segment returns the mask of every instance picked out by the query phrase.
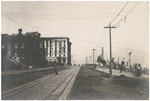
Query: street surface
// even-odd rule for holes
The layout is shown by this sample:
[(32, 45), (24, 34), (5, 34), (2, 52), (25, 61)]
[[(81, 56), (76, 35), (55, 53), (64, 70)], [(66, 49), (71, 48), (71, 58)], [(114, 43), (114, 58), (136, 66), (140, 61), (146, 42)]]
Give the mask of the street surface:
[[(11, 89), (27, 83), (35, 80), (46, 76), (50, 74), (54, 73), (54, 67), (49, 67), (45, 68), (36, 68), (21, 70), (16, 70), (6, 71), (2, 71), (2, 91)], [(62, 70), (70, 68), (69, 66), (65, 66), (61, 67), (61, 66), (59, 67), (58, 65), (57, 70), (58, 72)]]
[(73, 66), (69, 68), (61, 71), (60, 70), (59, 75), (55, 75), (54, 73), (39, 79), (33, 81), (22, 85), (12, 89), (8, 90), (2, 92), (2, 99), (5, 100), (42, 100), (59, 99), (66, 99), (66, 98), (69, 93), (71, 89), (77, 74), (80, 68), (81, 67), (73, 67)]
[(124, 73), (125, 75), (115, 75), (115, 74), (114, 70), (113, 73), (114, 75), (111, 75), (102, 71), (96, 70), (92, 68), (84, 66), (83, 68), (82, 66), (78, 74), (73, 87), (68, 97), (66, 98), (69, 100), (148, 100), (149, 98), (149, 78), (124, 76), (127, 75)]

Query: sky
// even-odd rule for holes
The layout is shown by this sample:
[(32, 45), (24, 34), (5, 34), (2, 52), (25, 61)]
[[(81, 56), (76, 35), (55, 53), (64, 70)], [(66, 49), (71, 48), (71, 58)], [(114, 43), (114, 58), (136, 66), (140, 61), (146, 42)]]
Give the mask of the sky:
[[(2, 13), (1, 17), (2, 23), (1, 33), (6, 33), (8, 34), (17, 33), (18, 28), (22, 28), (24, 33), (28, 32), (37, 31), (41, 34), (42, 37), (69, 37), (72, 44), (72, 62), (78, 64), (84, 64), (88, 56), (88, 62), (92, 63), (92, 59), (90, 59), (90, 56), (94, 56), (91, 49), (96, 48), (95, 55), (95, 61), (101, 53), (101, 47), (104, 47), (104, 58), (109, 60), (109, 29), (104, 28), (117, 16), (117, 18), (111, 23), (117, 27), (112, 29), (112, 56), (117, 62), (119, 57), (120, 63), (124, 57), (127, 62), (129, 59), (128, 53), (132, 50), (131, 60), (132, 58), (132, 63), (141, 63), (143, 67), (149, 67), (149, 1), (142, 1), (138, 3), (138, 1), (89, 1), (34, 1), (2, 1)], [(132, 8), (137, 4), (137, 5), (133, 10)], [(118, 16), (116, 15), (121, 11), (121, 12)], [(131, 13), (129, 11), (132, 9)], [(127, 15), (125, 20), (126, 13)], [(123, 18), (120, 22), (121, 18)]]

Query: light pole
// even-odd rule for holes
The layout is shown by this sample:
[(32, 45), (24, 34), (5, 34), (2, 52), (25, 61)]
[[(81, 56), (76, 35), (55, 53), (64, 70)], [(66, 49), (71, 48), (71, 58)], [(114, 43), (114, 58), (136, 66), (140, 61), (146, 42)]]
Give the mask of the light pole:
[(128, 54), (129, 56), (130, 68), (131, 71), (131, 56), (132, 52), (130, 52)]
[(94, 65), (94, 60), (95, 50), (97, 49), (92, 49), (93, 53), (93, 67)]

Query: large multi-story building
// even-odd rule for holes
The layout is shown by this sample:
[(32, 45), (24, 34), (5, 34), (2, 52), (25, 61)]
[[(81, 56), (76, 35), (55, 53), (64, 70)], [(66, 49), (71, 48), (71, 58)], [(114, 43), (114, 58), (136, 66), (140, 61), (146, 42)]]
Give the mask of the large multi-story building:
[(45, 55), (48, 62), (49, 61), (54, 61), (55, 59), (59, 62), (58, 63), (66, 65), (71, 65), (71, 44), (72, 44), (69, 39), (68, 37), (42, 37), (41, 42), (44, 47), (46, 51)]

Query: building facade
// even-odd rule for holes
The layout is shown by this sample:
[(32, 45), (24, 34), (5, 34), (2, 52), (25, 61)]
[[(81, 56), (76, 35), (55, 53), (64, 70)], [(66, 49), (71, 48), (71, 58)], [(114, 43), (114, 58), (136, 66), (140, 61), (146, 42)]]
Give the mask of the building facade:
[(30, 32), (22, 33), (23, 30), (22, 29), (18, 29), (18, 33), (15, 33), (11, 35), (6, 34), (2, 34), (2, 41), (1, 45), (2, 51), (2, 67), (12, 67), (11, 63), (9, 66), (8, 63), (9, 61), (12, 62), (18, 63), (22, 65), (37, 67), (41, 67), (46, 66), (51, 63), (53, 67), (54, 64), (53, 63), (54, 60), (57, 60), (58, 65), (71, 65), (71, 43), (68, 37), (44, 37), (40, 38), (41, 34), (37, 32)]
[[(45, 52), (44, 48), (42, 47), (40, 47), (41, 40), (40, 36), (41, 34), (37, 32), (28, 32), (24, 34), (22, 33), (22, 29), (18, 29), (18, 32), (19, 33), (10, 35), (6, 34), (2, 34), (2, 62), (3, 60), (2, 64), (4, 64), (6, 68), (6, 66), (8, 61), (13, 61), (24, 65), (37, 67), (40, 66), (44, 66), (46, 65)], [(7, 60), (7, 62), (6, 63), (3, 61)]]
[(52, 61), (57, 60), (59, 64), (64, 65), (71, 65), (71, 44), (72, 44), (69, 39), (68, 37), (42, 37), (41, 40), (42, 40), (41, 43), (45, 50), (46, 50), (45, 55), (46, 58), (48, 62)]
[(25, 37), (22, 33), (22, 29), (19, 29), (18, 32), (18, 34), (14, 34), (10, 35), (6, 34), (2, 34), (2, 57), (5, 57), (9, 59), (16, 58), (18, 58), (18, 56), (21, 61), (23, 58), (24, 52), (25, 38), (23, 37)]

